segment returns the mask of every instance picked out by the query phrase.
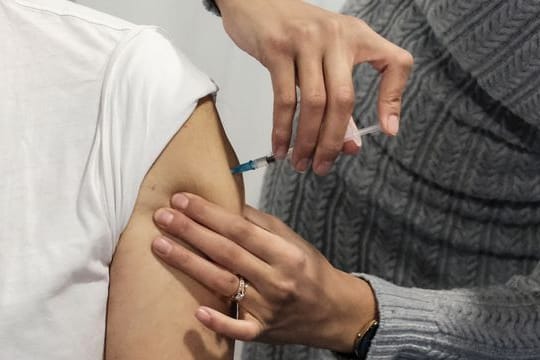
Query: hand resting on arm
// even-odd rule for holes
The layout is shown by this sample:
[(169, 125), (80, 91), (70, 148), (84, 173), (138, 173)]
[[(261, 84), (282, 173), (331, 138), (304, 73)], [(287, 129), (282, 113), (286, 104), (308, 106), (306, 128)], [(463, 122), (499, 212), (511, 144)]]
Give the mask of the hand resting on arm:
[(237, 274), (243, 276), (249, 284), (245, 298), (240, 302), (241, 309), (239, 321), (209, 307), (199, 307), (196, 318), (214, 331), (236, 339), (272, 343), (293, 343), (325, 348), (343, 352), (351, 352), (356, 334), (366, 327), (376, 316), (374, 298), (368, 283), (331, 266), (324, 256), (278, 219), (249, 207), (244, 210), (244, 217), (230, 212), (195, 195), (183, 193), (175, 195), (172, 200), (174, 208), (162, 209), (156, 213), (156, 220), (164, 230), (188, 243), (208, 256), (211, 261), (179, 246), (171, 239), (161, 236), (154, 243), (154, 249), (168, 263), (189, 275), (220, 295), (229, 297), (236, 293), (239, 283)]

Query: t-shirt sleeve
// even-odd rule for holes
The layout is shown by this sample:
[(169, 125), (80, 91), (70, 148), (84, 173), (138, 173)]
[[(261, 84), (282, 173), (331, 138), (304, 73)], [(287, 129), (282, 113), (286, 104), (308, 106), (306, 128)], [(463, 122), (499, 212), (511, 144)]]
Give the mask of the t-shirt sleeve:
[(167, 144), (193, 112), (199, 99), (216, 91), (216, 85), (181, 53), (171, 43), (157, 28), (147, 28), (135, 31), (125, 38), (112, 55), (106, 72), (101, 102), (101, 112), (98, 128), (98, 136), (101, 140), (101, 176), (105, 211), (110, 223), (113, 238), (117, 241), (131, 215), (139, 189), (144, 177)]

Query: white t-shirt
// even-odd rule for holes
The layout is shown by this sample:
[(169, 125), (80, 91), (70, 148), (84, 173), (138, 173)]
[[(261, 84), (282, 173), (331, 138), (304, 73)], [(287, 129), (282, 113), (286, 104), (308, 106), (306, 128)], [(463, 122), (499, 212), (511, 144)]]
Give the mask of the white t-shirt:
[(199, 71), (155, 28), (138, 26), (66, 1), (58, 0), (0, 0), (0, 359), (101, 359), (103, 352), (109, 265), (118, 239), (131, 214), (142, 179), (167, 143), (193, 111), (198, 99), (217, 90), (209, 78)]

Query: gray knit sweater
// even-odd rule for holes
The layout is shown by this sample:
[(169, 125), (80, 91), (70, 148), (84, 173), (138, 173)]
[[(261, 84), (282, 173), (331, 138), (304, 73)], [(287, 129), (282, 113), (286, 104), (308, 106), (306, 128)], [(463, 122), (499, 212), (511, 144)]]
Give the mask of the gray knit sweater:
[[(372, 343), (368, 359), (540, 359), (540, 0), (350, 0), (345, 7), (345, 12), (363, 19), (384, 36), (410, 51), (415, 56), (415, 68), (404, 99), (401, 129), (396, 139), (380, 135), (365, 138), (361, 156), (341, 158), (329, 176), (318, 177), (312, 173), (296, 174), (286, 162), (271, 167), (267, 173), (262, 200), (263, 208), (281, 218), (324, 253), (334, 265), (346, 271), (363, 273), (375, 290), (380, 312), (380, 327)], [(354, 113), (361, 127), (376, 122), (377, 74), (367, 66), (359, 66), (355, 73), (357, 103)], [(327, 351), (296, 346), (276, 346), (248, 343), (243, 358), (253, 360), (299, 360), (334, 359), (334, 355)]]

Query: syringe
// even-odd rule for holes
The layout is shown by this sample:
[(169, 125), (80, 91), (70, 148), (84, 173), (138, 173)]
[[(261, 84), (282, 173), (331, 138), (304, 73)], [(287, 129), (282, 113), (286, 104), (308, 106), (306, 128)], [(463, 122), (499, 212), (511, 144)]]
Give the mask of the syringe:
[[(271, 155), (260, 157), (241, 164), (231, 169), (231, 174), (240, 174), (249, 171), (254, 170), (265, 167), (277, 160), (274, 154)], [(354, 130), (352, 134), (348, 134), (343, 141), (357, 140), (357, 144), (361, 144), (361, 137), (368, 134), (376, 133), (380, 132), (380, 128), (379, 124), (360, 129)], [(286, 158), (288, 158), (292, 155), (293, 147), (290, 147), (287, 153)]]

